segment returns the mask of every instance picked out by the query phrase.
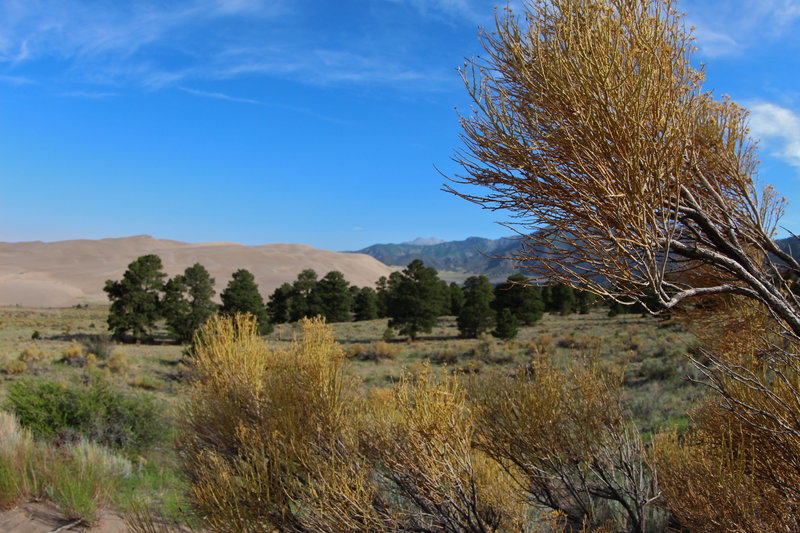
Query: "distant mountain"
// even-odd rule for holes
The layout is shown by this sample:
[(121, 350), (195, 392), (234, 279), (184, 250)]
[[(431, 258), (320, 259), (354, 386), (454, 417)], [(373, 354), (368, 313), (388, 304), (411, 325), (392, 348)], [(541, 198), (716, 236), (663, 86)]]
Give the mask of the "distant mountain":
[[(450, 273), (442, 276), (446, 279), (460, 281), (471, 275), (485, 275), (495, 282), (503, 281), (510, 275), (521, 271), (512, 261), (500, 258), (512, 256), (520, 247), (519, 238), (488, 239), (470, 236), (467, 240), (442, 242), (435, 244), (421, 244), (419, 239), (408, 243), (394, 244), (375, 244), (357, 252), (369, 255), (388, 265), (399, 267), (403, 267), (415, 259), (422, 259), (425, 264)], [(778, 240), (778, 245), (800, 261), (800, 240), (792, 237)], [(546, 252), (542, 250), (539, 257), (546, 257)], [(566, 246), (562, 242), (559, 247)]]
[(800, 262), (800, 239), (793, 237), (789, 237), (776, 241), (779, 247), (784, 251), (790, 254), (795, 259)]
[(403, 244), (417, 245), (426, 246), (440, 244), (445, 242), (444, 240), (433, 237), (425, 238), (419, 237), (414, 240), (402, 243)]
[(493, 281), (503, 281), (510, 275), (519, 271), (512, 262), (500, 257), (508, 257), (519, 248), (520, 244), (516, 238), (487, 239), (476, 237), (471, 237), (465, 240), (441, 242), (434, 244), (420, 244), (418, 239), (410, 243), (373, 245), (356, 252), (372, 256), (387, 265), (403, 267), (415, 259), (421, 259), (427, 266), (432, 266), (438, 270), (451, 272), (456, 275), (445, 276), (446, 279), (464, 279), (470, 275), (484, 274)]

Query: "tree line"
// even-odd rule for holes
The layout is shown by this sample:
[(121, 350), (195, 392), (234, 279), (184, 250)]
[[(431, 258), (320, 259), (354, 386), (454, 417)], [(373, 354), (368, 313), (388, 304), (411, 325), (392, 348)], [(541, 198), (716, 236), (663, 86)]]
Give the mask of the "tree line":
[(111, 301), (108, 323), (115, 339), (140, 342), (152, 339), (157, 323), (163, 320), (170, 335), (178, 342), (190, 342), (196, 330), (215, 312), (227, 315), (249, 313), (255, 316), (261, 334), (269, 334), (275, 325), (323, 315), (328, 323), (389, 318), (389, 328), (412, 339), (431, 332), (439, 316), (456, 316), (461, 337), (473, 338), (490, 331), (497, 337), (508, 339), (516, 336), (518, 325), (533, 325), (547, 312), (560, 314), (585, 313), (595, 301), (590, 294), (564, 285), (530, 286), (522, 274), (510, 276), (506, 282), (493, 286), (486, 276), (472, 276), (462, 285), (440, 279), (437, 270), (415, 259), (406, 268), (379, 279), (375, 288), (351, 285), (340, 271), (330, 271), (320, 279), (313, 269), (304, 269), (292, 283), (284, 283), (275, 289), (265, 303), (252, 273), (245, 269), (238, 269), (220, 295), (221, 305), (214, 303), (215, 281), (203, 265), (196, 263), (169, 280), (157, 255), (147, 254), (131, 262), (120, 281), (107, 280), (104, 289)]

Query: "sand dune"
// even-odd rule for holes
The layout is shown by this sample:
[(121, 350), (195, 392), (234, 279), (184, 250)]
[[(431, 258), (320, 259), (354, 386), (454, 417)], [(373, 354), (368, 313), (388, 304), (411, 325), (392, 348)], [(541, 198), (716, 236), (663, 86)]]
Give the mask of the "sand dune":
[(0, 305), (18, 305), (30, 307), (64, 307), (86, 302), (107, 302), (106, 294), (102, 290), (106, 279), (120, 279), (128, 264), (141, 255), (154, 253), (160, 256), (167, 274), (173, 276), (196, 262), (202, 263), (216, 280), (217, 294), (226, 286), (232, 273), (239, 268), (246, 268), (253, 273), (262, 293), (266, 298), (280, 283), (293, 281), (299, 272), (308, 268), (314, 269), (320, 277), (332, 270), (340, 270), (349, 282), (358, 286), (373, 285), (380, 276), (387, 276), (394, 270), (365, 254), (333, 252), (296, 244), (273, 244), (253, 246), (221, 242), (193, 244), (142, 236), (124, 238), (93, 240), (75, 240), (46, 243), (39, 242), (0, 243)]

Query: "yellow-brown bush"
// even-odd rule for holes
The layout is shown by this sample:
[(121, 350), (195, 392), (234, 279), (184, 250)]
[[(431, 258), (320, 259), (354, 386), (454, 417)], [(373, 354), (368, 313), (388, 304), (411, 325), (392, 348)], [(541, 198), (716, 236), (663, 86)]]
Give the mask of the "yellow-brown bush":
[(18, 359), (14, 359), (6, 363), (3, 369), (4, 372), (9, 375), (15, 375), (23, 373), (28, 370), (28, 365), (23, 361)]
[[(564, 375), (542, 362), (536, 368), (537, 381), (529, 388), (530, 377), (466, 390), (456, 376), (434, 376), (424, 364), (390, 390), (378, 389), (365, 393), (342, 372), (345, 356), (322, 319), (303, 320), (303, 337), (285, 349), (270, 348), (258, 334), (254, 317), (214, 317), (196, 334), (190, 395), (182, 410), (179, 452), (190, 483), (189, 500), (211, 530), (243, 532), (260, 531), (431, 531), (460, 533), (498, 531), (588, 531), (608, 518), (625, 529), (625, 513), (609, 504), (605, 515), (598, 514), (594, 491), (576, 512), (565, 490), (616, 491), (621, 496), (604, 498), (636, 508), (630, 512), (644, 522), (651, 485), (646, 467), (641, 461), (641, 442), (621, 412), (615, 393), (618, 376), (606, 376), (591, 366)], [(567, 473), (554, 471), (548, 485), (563, 499), (554, 507), (529, 487), (538, 479), (530, 473), (536, 468), (545, 468), (533, 458), (546, 452), (551, 462), (567, 454), (580, 456), (580, 464), (566, 462)], [(574, 477), (586, 467), (607, 483), (580, 484)], [(514, 431), (497, 420), (489, 421), (495, 415), (505, 416)], [(505, 387), (503, 395), (489, 392), (493, 385)], [(507, 409), (496, 402), (499, 397), (509, 401)], [(510, 414), (521, 410), (525, 423)], [(512, 458), (506, 452), (509, 446), (518, 454)], [(544, 514), (546, 509), (556, 509), (558, 515)], [(535, 399), (543, 391), (546, 401)], [(569, 521), (563, 511), (572, 513)]]
[(535, 504), (563, 514), (570, 528), (611, 526), (611, 530), (644, 532), (663, 524), (663, 513), (653, 505), (657, 494), (655, 475), (645, 456), (646, 452), (636, 428), (626, 416), (622, 403), (620, 374), (601, 369), (597, 363), (590, 360), (574, 363), (565, 371), (558, 370), (545, 356), (540, 356), (523, 372), (513, 378), (498, 374), (473, 380), (470, 389), (477, 415), (476, 430), (478, 446), (501, 465), (506, 465), (518, 488)]
[(82, 346), (73, 341), (62, 352), (61, 362), (65, 363), (72, 366), (85, 366), (85, 360), (84, 351)]
[(26, 363), (35, 363), (40, 361), (44, 359), (46, 355), (44, 351), (36, 347), (28, 347), (23, 350), (18, 356), (18, 360), (22, 361)]
[(399, 345), (387, 342), (382, 340), (373, 342), (368, 344), (358, 344), (351, 347), (347, 352), (347, 357), (362, 360), (377, 361), (387, 359), (391, 360), (395, 359), (402, 349)]

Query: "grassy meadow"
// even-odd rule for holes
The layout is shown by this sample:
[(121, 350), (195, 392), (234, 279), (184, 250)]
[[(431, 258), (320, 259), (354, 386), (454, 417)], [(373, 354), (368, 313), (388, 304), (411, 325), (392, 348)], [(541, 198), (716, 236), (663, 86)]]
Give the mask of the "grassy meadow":
[[(101, 380), (111, 389), (153, 404), (163, 421), (156, 442), (141, 450), (122, 449), (110, 452), (109, 467), (94, 478), (105, 480), (102, 489), (92, 486), (53, 490), (61, 478), (76, 473), (55, 471), (53, 454), (69, 453), (76, 457), (85, 455), (80, 441), (28, 443), (29, 472), (17, 472), (18, 482), (5, 487), (0, 484), (0, 505), (10, 506), (20, 498), (40, 496), (55, 500), (66, 514), (93, 522), (99, 505), (126, 511), (145, 505), (166, 519), (185, 521), (184, 486), (170, 442), (174, 435), (172, 427), (189, 375), (183, 347), (169, 342), (165, 334), (160, 345), (125, 345), (108, 342), (106, 327), (107, 306), (92, 305), (79, 308), (60, 309), (0, 308), (0, 411), (8, 411), (10, 393), (18, 382), (47, 381), (80, 388)], [(663, 427), (686, 428), (687, 414), (703, 394), (703, 387), (686, 378), (700, 377), (685, 355), (692, 349), (692, 338), (678, 322), (636, 315), (606, 316), (605, 308), (596, 308), (586, 315), (547, 315), (533, 327), (521, 327), (516, 339), (504, 342), (489, 336), (478, 339), (459, 339), (454, 317), (441, 317), (433, 331), (413, 343), (387, 334), (387, 319), (332, 324), (335, 335), (348, 357), (347, 371), (366, 388), (392, 386), (405, 374), (428, 364), (434, 372), (464, 373), (478, 379), (482, 374), (497, 372), (512, 374), (524, 370), (534, 357), (546, 356), (561, 364), (579, 357), (597, 357), (605, 364), (622, 368), (627, 406), (646, 439)], [(276, 347), (286, 345), (301, 332), (296, 324), (281, 324), (267, 339)], [(0, 434), (0, 458), (10, 453)], [(33, 467), (45, 469), (50, 477), (37, 476)], [(64, 504), (54, 494), (71, 495)], [(73, 460), (75, 468), (87, 468), (77, 459)], [(81, 475), (90, 484), (92, 476)]]

